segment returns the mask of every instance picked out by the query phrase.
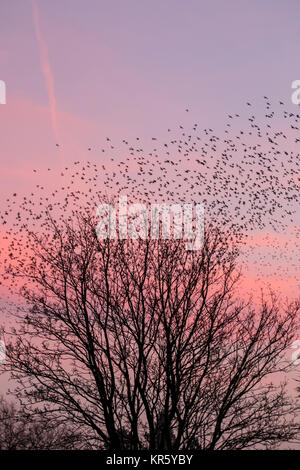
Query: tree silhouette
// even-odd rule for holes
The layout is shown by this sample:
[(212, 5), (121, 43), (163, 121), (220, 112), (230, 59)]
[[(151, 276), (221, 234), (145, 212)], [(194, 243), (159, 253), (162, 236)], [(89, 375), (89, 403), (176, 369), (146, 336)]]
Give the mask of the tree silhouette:
[(32, 230), (24, 224), (28, 250), (17, 252), (15, 240), (6, 265), (6, 274), (15, 285), (21, 282), (21, 293), (27, 304), (27, 309), (14, 313), (20, 326), (5, 334), (7, 349), (7, 369), (20, 384), (16, 392), (27, 411), (40, 413), (59, 426), (70, 422), (81, 430), (88, 446), (105, 449), (242, 449), (261, 445), (268, 448), (295, 437), (299, 429), (294, 418), (295, 404), (286, 391), (284, 383), (276, 383), (275, 374), (290, 367), (284, 361), (284, 352), (293, 339), (299, 307), (297, 302), (281, 308), (274, 295), (255, 303), (238, 300), (239, 272), (236, 266), (236, 251), (221, 231), (210, 227), (206, 232), (202, 249), (198, 251), (187, 251), (182, 240), (98, 239), (96, 232), (97, 220), (91, 213), (75, 210), (72, 218), (58, 219), (46, 209), (41, 230)]
[(6, 401), (3, 397), (0, 397), (0, 450), (36, 450), (40, 449), (49, 450), (65, 450), (78, 449), (82, 448), (83, 442), (81, 433), (65, 425), (57, 427), (57, 423), (49, 420), (40, 413), (35, 415), (23, 413), (24, 411), (11, 402)]

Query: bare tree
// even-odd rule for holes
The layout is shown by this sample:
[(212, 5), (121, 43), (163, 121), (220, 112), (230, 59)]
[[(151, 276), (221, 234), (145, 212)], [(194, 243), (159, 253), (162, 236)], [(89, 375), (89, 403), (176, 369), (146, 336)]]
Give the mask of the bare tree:
[(11, 277), (13, 283), (21, 282), (21, 292), (29, 308), (15, 314), (20, 327), (5, 333), (7, 348), (7, 368), (20, 384), (16, 392), (26, 410), (38, 410), (59, 425), (71, 422), (86, 436), (86, 442), (98, 448), (119, 449), (241, 449), (261, 445), (267, 448), (295, 437), (299, 429), (295, 419), (295, 403), (287, 394), (284, 384), (277, 383), (275, 374), (287, 370), (288, 365), (283, 360), (285, 350), (292, 340), (299, 311), (299, 302), (279, 307), (274, 295), (255, 303), (238, 301), (239, 274), (236, 267), (236, 253), (219, 230), (207, 229), (202, 250), (186, 251), (183, 240), (98, 240), (95, 229), (97, 222), (94, 217), (86, 213), (74, 212), (72, 220), (55, 220), (47, 210), (42, 232), (25, 229), (28, 251), (25, 256), (23, 241), (19, 254), (15, 242), (6, 266), (6, 275)]
[(79, 449), (86, 445), (82, 438), (81, 433), (65, 425), (60, 426), (45, 417), (41, 413), (33, 415), (25, 413), (22, 409), (15, 404), (6, 400), (0, 396), (0, 450), (64, 450)]

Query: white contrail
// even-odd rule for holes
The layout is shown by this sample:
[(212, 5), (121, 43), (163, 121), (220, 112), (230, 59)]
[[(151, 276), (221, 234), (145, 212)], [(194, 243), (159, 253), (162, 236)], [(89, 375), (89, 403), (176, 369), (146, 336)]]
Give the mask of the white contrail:
[(39, 45), (41, 65), (42, 70), (45, 80), (46, 87), (48, 95), (49, 105), (50, 110), (52, 127), (54, 135), (56, 142), (60, 141), (59, 140), (59, 136), (57, 116), (57, 110), (55, 94), (54, 87), (54, 82), (53, 75), (51, 70), (49, 57), (47, 48), (42, 36), (40, 28), (39, 17), (39, 12), (36, 0), (31, 0), (36, 38)]

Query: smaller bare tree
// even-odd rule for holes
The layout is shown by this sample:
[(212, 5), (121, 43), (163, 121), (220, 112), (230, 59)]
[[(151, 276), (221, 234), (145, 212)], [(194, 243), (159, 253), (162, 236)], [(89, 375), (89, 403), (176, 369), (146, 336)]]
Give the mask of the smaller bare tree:
[(86, 446), (80, 433), (70, 426), (64, 425), (57, 426), (57, 423), (52, 422), (49, 418), (45, 418), (42, 413), (34, 414), (29, 414), (12, 402), (8, 401), (1, 396), (0, 399), (0, 450), (66, 450), (79, 449)]

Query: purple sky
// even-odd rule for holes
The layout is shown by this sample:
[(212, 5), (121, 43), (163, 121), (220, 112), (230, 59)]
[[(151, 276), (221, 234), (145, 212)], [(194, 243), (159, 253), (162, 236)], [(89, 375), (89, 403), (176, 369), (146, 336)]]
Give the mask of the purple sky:
[[(181, 118), (183, 111), (188, 104), (199, 124), (214, 126), (223, 122), (225, 113), (239, 109), (246, 99), (257, 99), (265, 94), (283, 99), (290, 104), (291, 82), (299, 77), (298, 57), (300, 33), (299, 19), (300, 5), (296, 0), (286, 2), (270, 0), (203, 1), (193, 0), (186, 2), (175, 0), (128, 1), (76, 0), (34, 0), (38, 8), (40, 32), (48, 51), (50, 70), (53, 78), (60, 133), (64, 136), (73, 132), (74, 145), (85, 147), (99, 141), (107, 130), (115, 137), (156, 134)], [(7, 84), (7, 106), (0, 109), (1, 141), (1, 162), (6, 167), (17, 165), (27, 167), (38, 160), (42, 151), (46, 159), (53, 160), (53, 135), (49, 118), (41, 122), (40, 108), (47, 108), (49, 103), (45, 80), (41, 67), (39, 46), (34, 26), (32, 2), (28, 0), (15, 0), (11, 2), (2, 2), (0, 8), (0, 78)], [(81, 133), (74, 132), (79, 123), (83, 124)], [(39, 136), (32, 138), (36, 125), (39, 129)]]
[[(60, 167), (62, 158), (55, 148), (57, 139), (64, 148), (63, 158), (68, 162), (87, 158), (87, 146), (101, 145), (108, 134), (115, 141), (138, 136), (146, 140), (153, 135), (164, 135), (168, 127), (180, 123), (186, 107), (190, 108), (191, 118), (204, 127), (222, 127), (227, 113), (240, 111), (247, 100), (256, 103), (265, 95), (285, 101), (287, 109), (298, 113), (297, 107), (291, 103), (291, 82), (300, 78), (299, 57), (300, 31), (300, 4), (298, 0), (281, 1), (277, 0), (188, 0), (13, 0), (0, 3), (0, 79), (5, 81), (7, 89), (7, 105), (0, 105), (0, 208), (5, 207), (5, 197), (17, 188), (26, 192), (35, 182), (32, 168)], [(99, 163), (106, 162), (101, 153), (92, 152), (88, 157)]]
[[(157, 0), (146, 1), (136, 0), (16, 0), (0, 4), (0, 79), (5, 81), (7, 89), (7, 105), (0, 105), (0, 153), (1, 165), (0, 182), (1, 192), (0, 207), (5, 207), (5, 197), (17, 188), (26, 192), (37, 182), (32, 169), (59, 168), (63, 162), (89, 159), (99, 163), (106, 163), (106, 158), (99, 149), (108, 134), (116, 142), (138, 136), (147, 141), (152, 135), (165, 136), (167, 127), (180, 124), (187, 106), (190, 110), (190, 119), (204, 127), (224, 128), (226, 114), (243, 110), (248, 99), (256, 106), (265, 94), (276, 100), (282, 99), (291, 112), (298, 112), (297, 106), (291, 103), (291, 82), (300, 78), (298, 54), (300, 39), (299, 13), (300, 3), (296, 0), (286, 2), (270, 0), (201, 1)], [(57, 152), (55, 145), (58, 140), (63, 151)], [(93, 152), (87, 152), (87, 147), (92, 147)]]

